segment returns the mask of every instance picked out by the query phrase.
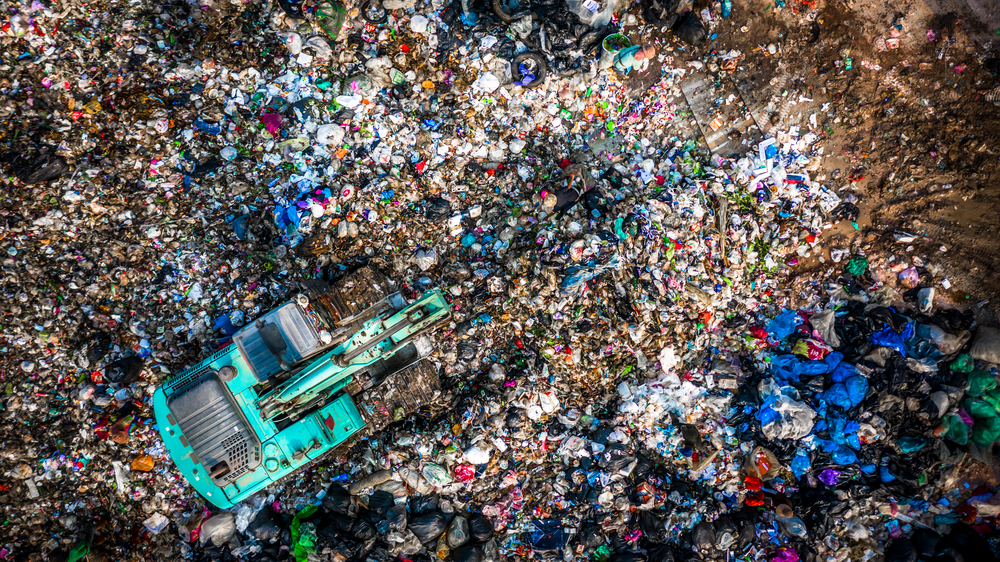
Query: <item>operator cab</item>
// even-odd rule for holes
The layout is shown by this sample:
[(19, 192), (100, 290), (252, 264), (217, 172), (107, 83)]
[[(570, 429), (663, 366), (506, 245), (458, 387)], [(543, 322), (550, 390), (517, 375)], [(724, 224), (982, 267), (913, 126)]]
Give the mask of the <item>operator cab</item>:
[(233, 339), (245, 361), (250, 367), (257, 381), (263, 383), (270, 377), (284, 371), (289, 371), (302, 361), (321, 350), (325, 345), (320, 334), (300, 306), (294, 302), (289, 302), (244, 327), (234, 335)]

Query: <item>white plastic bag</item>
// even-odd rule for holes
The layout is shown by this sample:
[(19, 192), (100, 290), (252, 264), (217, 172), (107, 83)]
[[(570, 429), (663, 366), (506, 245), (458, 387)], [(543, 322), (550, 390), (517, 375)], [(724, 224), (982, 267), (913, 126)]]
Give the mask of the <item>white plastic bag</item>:
[(428, 251), (421, 250), (417, 252), (416, 257), (417, 264), (421, 271), (426, 271), (438, 263), (438, 257), (436, 250), (432, 249)]
[(220, 512), (211, 517), (202, 524), (200, 539), (203, 546), (210, 540), (214, 546), (221, 546), (230, 540), (233, 536), (236, 530), (236, 517), (234, 513), (230, 512)]
[(834, 329), (835, 312), (832, 308), (818, 313), (810, 317), (809, 322), (813, 329), (818, 333), (824, 342), (835, 348), (839, 347), (841, 343)]
[(169, 524), (169, 519), (165, 516), (157, 512), (153, 514), (144, 521), (144, 525), (150, 533), (156, 534), (163, 530)]
[(467, 462), (474, 465), (480, 465), (487, 464), (490, 459), (490, 454), (486, 451), (475, 445), (464, 451), (464, 457)]
[(241, 533), (245, 532), (255, 514), (253, 508), (246, 504), (240, 504), (235, 511), (236, 525), (237, 530)]
[(421, 471), (421, 474), (427, 482), (433, 486), (438, 487), (444, 486), (452, 482), (452, 479), (445, 468), (438, 464), (434, 463), (425, 463)]
[(1000, 328), (980, 326), (977, 330), (972, 346), (969, 352), (971, 356), (975, 359), (991, 363), (1000, 364)]
[(781, 415), (781, 419), (766, 425), (762, 427), (763, 433), (770, 439), (791, 439), (795, 440), (803, 438), (809, 434), (814, 425), (815, 411), (803, 402), (798, 402), (786, 396), (782, 395), (777, 398), (771, 408)]
[(595, 28), (600, 28), (608, 25), (612, 17), (618, 8), (618, 0), (567, 0), (569, 10), (579, 18), (580, 22)]
[(324, 124), (317, 128), (316, 133), (316, 139), (319, 144), (326, 145), (340, 145), (345, 136), (345, 132), (343, 128), (335, 124)]

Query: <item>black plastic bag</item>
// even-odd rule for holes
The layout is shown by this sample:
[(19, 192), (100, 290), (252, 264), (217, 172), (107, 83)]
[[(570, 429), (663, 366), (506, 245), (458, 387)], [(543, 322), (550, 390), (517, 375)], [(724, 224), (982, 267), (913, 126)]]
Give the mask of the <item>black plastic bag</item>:
[(703, 521), (694, 528), (692, 535), (692, 541), (697, 549), (702, 552), (710, 551), (714, 548), (716, 541), (715, 529), (712, 523), (707, 521)]
[(860, 215), (860, 211), (858, 207), (852, 203), (848, 202), (842, 202), (834, 208), (831, 214), (835, 219), (845, 219), (855, 223)]
[(970, 526), (964, 523), (958, 523), (952, 526), (950, 533), (941, 540), (938, 546), (938, 560), (954, 559), (959, 560), (964, 558), (965, 562), (993, 562), (997, 559), (992, 553), (988, 541)]
[(535, 551), (542, 553), (556, 551), (562, 548), (566, 541), (566, 537), (565, 532), (559, 520), (550, 519), (548, 520), (537, 520), (533, 521), (530, 529), (530, 544)]
[(142, 371), (144, 363), (141, 357), (135, 356), (129, 356), (117, 360), (106, 365), (104, 372), (105, 381), (125, 386), (129, 385), (138, 380), (139, 376)]
[(474, 514), (469, 519), (469, 525), (470, 535), (473, 540), (478, 543), (483, 543), (488, 541), (493, 537), (495, 530), (492, 521), (486, 516), (482, 514)]
[(220, 166), (219, 160), (214, 157), (211, 157), (204, 162), (196, 164), (190, 175), (194, 177), (202, 177), (217, 170)]
[(266, 543), (277, 538), (281, 533), (281, 518), (270, 507), (266, 507), (257, 513), (257, 514), (247, 527), (246, 532), (250, 534), (263, 543)]
[(837, 317), (834, 326), (834, 330), (842, 345), (838, 350), (843, 353), (845, 362), (856, 362), (869, 353), (872, 348), (871, 338), (872, 330), (871, 322), (863, 315), (863, 309), (856, 312), (850, 310), (853, 303), (848, 305), (849, 313), (843, 317)]
[(716, 538), (720, 549), (730, 549), (734, 544), (738, 544), (740, 532), (733, 520), (727, 516), (721, 516), (714, 522)]
[(21, 169), (16, 172), (16, 177), (25, 184), (28, 185), (49, 181), (64, 176), (70, 171), (70, 167), (63, 158), (50, 154), (41, 154), (32, 164)]
[(331, 518), (332, 523), (340, 532), (350, 532), (354, 525), (355, 519), (345, 514), (334, 514)]
[(302, 19), (305, 17), (302, 10), (302, 2), (295, 2), (288, 0), (278, 0), (278, 3), (287, 16), (294, 19)]
[(111, 340), (110, 336), (107, 332), (101, 331), (96, 331), (91, 335), (87, 345), (86, 358), (92, 365), (98, 362), (106, 356), (109, 351)]
[[(386, 532), (401, 532), (406, 528), (408, 520), (406, 509), (404, 505), (395, 505), (386, 512), (384, 523), (386, 527)], [(380, 529), (382, 524), (380, 522)]]
[(685, 423), (681, 423), (676, 414), (671, 414), (672, 424), (679, 428), (683, 439), (686, 446), (696, 451), (701, 450), (704, 444), (703, 438), (696, 426), (692, 424)]
[(447, 219), (452, 215), (450, 203), (445, 199), (438, 197), (424, 199), (424, 207), (425, 217), (429, 220), (439, 222)]
[(338, 484), (333, 484), (327, 491), (327, 495), (323, 498), (322, 503), (323, 507), (334, 513), (343, 514), (348, 514), (350, 509), (351, 501), (351, 495), (347, 489)]
[(668, 544), (664, 543), (647, 550), (647, 562), (674, 562), (675, 558), (674, 551), (677, 545)]
[(640, 528), (645, 538), (650, 542), (656, 544), (665, 542), (668, 538), (668, 534), (661, 520), (649, 511), (640, 511), (638, 518)]
[(557, 201), (553, 211), (560, 216), (570, 210), (580, 200), (580, 194), (578, 190), (567, 186), (565, 187), (559, 187), (554, 191)]
[[(317, 552), (323, 552), (333, 560), (344, 559), (349, 560), (356, 559), (358, 555), (363, 553), (364, 549), (364, 543), (360, 541), (346, 539), (337, 535), (325, 534), (321, 532), (317, 534), (315, 542)], [(249, 560), (256, 562), (252, 556)]]
[(421, 515), (422, 514), (437, 510), (439, 503), (439, 495), (435, 492), (428, 495), (422, 496), (414, 496), (409, 501), (409, 511), (411, 516)]
[(359, 519), (355, 521), (351, 531), (352, 535), (359, 540), (364, 541), (370, 540), (376, 537), (377, 533), (375, 527), (367, 521), (363, 519)]
[(598, 464), (610, 474), (614, 474), (627, 468), (637, 459), (630, 455), (618, 445), (612, 445), (606, 449), (601, 456)]
[(375, 492), (369, 497), (368, 504), (368, 508), (373, 512), (384, 517), (387, 511), (395, 505), (395, 501), (394, 497), (391, 493), (381, 490)]
[(646, 0), (641, 3), (641, 13), (644, 20), (650, 25), (672, 27), (676, 22), (679, 16), (678, 9), (681, 4), (681, 0)]
[(695, 12), (689, 12), (680, 24), (675, 31), (676, 36), (682, 41), (691, 45), (696, 46), (701, 45), (707, 38), (707, 32), (705, 26), (700, 20)]
[(916, 562), (916, 553), (910, 540), (905, 538), (900, 539), (894, 539), (888, 546), (885, 551), (884, 558), (885, 562)]
[(754, 523), (742, 511), (736, 514), (736, 523), (739, 529), (739, 532), (737, 540), (737, 548), (741, 550), (754, 541), (757, 535)]
[(587, 548), (596, 548), (605, 542), (605, 538), (601, 527), (595, 523), (589, 522), (582, 526), (578, 534), (580, 544)]
[(606, 216), (608, 212), (608, 200), (600, 190), (595, 187), (585, 192), (584, 197), (584, 201), (586, 208), (592, 212), (597, 211), (602, 216)]
[(483, 562), (483, 547), (479, 545), (467, 544), (457, 548), (452, 551), (452, 556), (456, 562)]
[(264, 549), (254, 557), (252, 559), (253, 562), (277, 562), (281, 556), (280, 546), (276, 545), (272, 547)]
[(892, 308), (886, 307), (875, 307), (867, 312), (867, 317), (874, 323), (873, 326), (879, 330), (884, 326), (888, 326), (898, 334), (902, 334), (906, 326), (909, 322), (909, 319), (902, 315), (895, 312)]
[(910, 538), (912, 544), (919, 558), (928, 560), (934, 557), (940, 537), (937, 533), (924, 529), (917, 529)]
[(442, 513), (436, 511), (419, 515), (409, 520), (409, 528), (414, 534), (420, 542), (425, 544), (435, 540), (444, 533), (447, 527), (447, 521), (445, 517)]
[(492, 539), (482, 545), (484, 562), (499, 562), (501, 559), (501, 555), (496, 539)]
[(930, 320), (931, 323), (938, 326), (943, 330), (954, 334), (961, 331), (971, 329), (974, 323), (974, 316), (971, 311), (960, 311), (952, 309), (938, 310)]
[[(511, 64), (512, 79), (515, 85), (518, 85), (528, 89), (535, 88), (541, 85), (544, 81), (548, 71), (548, 66), (544, 57), (538, 53), (529, 51), (525, 51), (516, 56)], [(526, 84), (525, 81), (529, 76), (532, 77)]]
[(646, 562), (647, 557), (635, 552), (622, 552), (617, 554), (610, 560), (613, 562)]

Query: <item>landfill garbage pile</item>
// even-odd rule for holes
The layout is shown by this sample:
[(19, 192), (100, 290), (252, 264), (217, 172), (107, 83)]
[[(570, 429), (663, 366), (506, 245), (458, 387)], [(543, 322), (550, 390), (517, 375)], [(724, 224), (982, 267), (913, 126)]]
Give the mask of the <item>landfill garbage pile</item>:
[[(854, 203), (815, 178), (823, 141), (817, 124), (782, 132), (729, 159), (703, 150), (683, 104), (673, 46), (658, 45), (662, 77), (637, 93), (581, 46), (599, 27), (533, 6), (521, 45), (486, 12), (474, 23), (468, 6), (406, 3), (373, 5), (298, 4), (48, 5), (41, 1), (9, 7), (3, 16), (0, 94), (0, 167), (3, 171), (2, 355), (1, 560), (103, 560), (491, 560), (551, 557), (600, 560), (870, 558), (970, 556), (995, 524), (994, 484), (964, 487), (970, 467), (987, 465), (998, 434), (995, 333), (935, 304), (933, 288), (916, 268), (899, 279), (917, 292), (897, 297), (861, 256), (836, 247), (844, 279), (816, 284), (810, 307), (791, 312), (782, 279), (797, 262), (814, 257), (832, 220), (856, 217)], [(155, 426), (150, 398), (157, 385), (226, 344), (234, 332), (285, 299), (299, 281), (321, 278), (333, 283), (364, 263), (400, 278), (408, 298), (430, 287), (447, 288), (455, 322), (443, 329), (433, 355), (448, 391), (431, 413), (398, 424), (226, 511), (200, 499), (173, 465)], [(556, 72), (539, 81), (512, 64), (534, 40)], [(661, 7), (657, 22), (678, 23), (677, 6)], [(576, 45), (557, 43), (571, 25)]]

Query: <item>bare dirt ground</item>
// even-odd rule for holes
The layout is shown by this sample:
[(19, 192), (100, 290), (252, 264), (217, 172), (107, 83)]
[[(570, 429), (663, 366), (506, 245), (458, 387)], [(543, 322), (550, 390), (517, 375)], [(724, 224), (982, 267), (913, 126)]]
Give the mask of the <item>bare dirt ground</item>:
[[(827, 137), (818, 180), (838, 190), (842, 197), (855, 192), (862, 210), (857, 231), (845, 222), (824, 234), (824, 246), (860, 249), (888, 270), (876, 272), (890, 282), (902, 265), (914, 264), (947, 302), (976, 308), (980, 321), (996, 325), (1000, 286), (1000, 107), (986, 100), (985, 93), (1000, 87), (997, 76), (1000, 47), (1000, 3), (980, 0), (913, 0), (889, 3), (872, 1), (840, 2), (818, 0), (814, 6), (797, 0), (778, 7), (773, 0), (754, 0), (734, 3), (733, 16), (717, 25), (718, 39), (701, 49), (740, 50), (745, 55), (734, 78), (751, 108), (762, 111), (757, 120), (771, 135), (815, 117)], [(801, 278), (843, 265), (806, 260), (797, 272)], [(914, 234), (914, 240), (899, 243), (894, 234)], [(775, 56), (765, 52), (770, 44), (777, 48)], [(952, 288), (941, 287), (946, 278)]]

